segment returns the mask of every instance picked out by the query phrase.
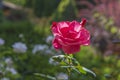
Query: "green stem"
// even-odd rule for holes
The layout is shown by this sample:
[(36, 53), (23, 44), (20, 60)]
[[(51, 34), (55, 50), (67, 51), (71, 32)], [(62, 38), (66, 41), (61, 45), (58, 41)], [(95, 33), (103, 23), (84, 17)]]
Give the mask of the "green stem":
[(70, 68), (67, 69), (68, 73), (68, 80), (70, 80), (71, 72), (69, 69)]
[[(67, 57), (69, 66), (72, 66), (72, 59), (73, 55), (71, 54), (67, 55)], [(70, 67), (71, 68), (67, 68), (68, 74), (68, 80), (70, 80), (71, 76), (71, 72), (72, 68)], [(69, 57), (70, 57), (70, 58), (69, 59)]]

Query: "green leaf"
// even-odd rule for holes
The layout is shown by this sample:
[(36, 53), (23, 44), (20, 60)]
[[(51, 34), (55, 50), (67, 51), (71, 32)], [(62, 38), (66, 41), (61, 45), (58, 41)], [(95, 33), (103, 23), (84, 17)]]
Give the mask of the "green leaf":
[(50, 58), (57, 62), (62, 62), (60, 61), (64, 60), (65, 56), (63, 55), (56, 55), (58, 56), (54, 56)]
[(84, 67), (82, 67), (83, 70), (90, 73), (95, 77), (96, 77), (96, 74), (92, 71)]
[(78, 70), (79, 69), (74, 68), (73, 69), (73, 70), (80, 74), (82, 73)]
[(79, 65), (80, 66), (76, 66), (76, 69), (80, 71), (78, 72), (84, 73), (82, 74), (86, 74), (86, 72), (83, 68), (83, 67)]
[(45, 77), (52, 80), (56, 80), (56, 78), (49, 75), (47, 75), (39, 73), (34, 73), (35, 76), (38, 76)]
[(75, 66), (60, 66), (63, 68), (68, 68), (69, 69), (70, 68), (80, 74), (82, 73), (77, 69), (76, 70)]
[(67, 65), (63, 60), (62, 62), (61, 60), (60, 65), (62, 65), (66, 66)]
[(60, 66), (63, 68), (73, 68), (75, 66)]
[(73, 54), (69, 54), (70, 57), (73, 58)]
[(74, 66), (79, 66), (80, 65), (78, 61), (74, 58), (72, 58), (72, 62)]

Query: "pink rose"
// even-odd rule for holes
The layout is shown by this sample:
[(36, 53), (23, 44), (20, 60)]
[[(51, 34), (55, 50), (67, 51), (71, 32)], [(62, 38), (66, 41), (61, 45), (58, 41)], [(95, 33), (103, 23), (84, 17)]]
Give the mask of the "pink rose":
[(82, 19), (82, 21), (80, 23), (76, 21), (68, 22), (70, 21), (55, 22), (54, 21), (51, 28), (52, 30), (52, 32), (54, 36), (53, 45), (55, 49), (62, 49), (65, 53), (70, 54), (72, 54), (80, 51), (80, 46), (83, 45), (89, 45), (90, 41), (90, 35), (89, 31), (84, 28), (85, 22), (86, 24), (86, 19)]

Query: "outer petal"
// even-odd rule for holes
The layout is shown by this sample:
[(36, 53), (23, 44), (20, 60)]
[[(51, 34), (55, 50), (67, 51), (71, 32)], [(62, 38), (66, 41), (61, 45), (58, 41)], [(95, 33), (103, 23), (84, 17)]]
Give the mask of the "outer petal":
[(60, 29), (64, 28), (69, 27), (69, 22), (65, 21), (61, 21), (63, 22), (59, 22), (57, 27)]
[(59, 22), (57, 26), (59, 32), (62, 36), (66, 35), (64, 34), (69, 31), (69, 22), (67, 21), (61, 21), (63, 22)]
[(80, 45), (72, 45), (70, 46), (62, 46), (63, 51), (67, 54), (73, 54), (80, 51)]
[(82, 45), (86, 45), (86, 46), (90, 44), (90, 40), (85, 40), (87, 41), (82, 42)]
[(80, 31), (82, 26), (81, 25), (80, 23), (76, 21), (72, 21), (69, 25), (69, 30), (73, 31), (78, 32)]
[(81, 41), (81, 45), (88, 45), (90, 42), (90, 34), (88, 30), (87, 32), (87, 30), (83, 28), (81, 31), (80, 37), (79, 40)]
[(57, 39), (54, 39), (53, 41), (53, 45), (55, 49), (61, 49), (62, 46), (60, 45)]
[(58, 22), (53, 22), (51, 28), (53, 35), (56, 36), (58, 34), (57, 23)]
[(80, 24), (82, 25), (83, 28), (86, 22), (86, 19), (84, 18), (82, 18), (82, 20)]

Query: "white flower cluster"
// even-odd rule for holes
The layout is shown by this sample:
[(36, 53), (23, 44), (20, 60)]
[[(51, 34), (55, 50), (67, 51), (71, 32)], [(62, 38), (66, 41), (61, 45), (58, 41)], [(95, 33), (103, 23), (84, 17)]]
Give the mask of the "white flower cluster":
[(57, 80), (68, 80), (68, 75), (64, 73), (60, 72), (62, 73), (58, 73), (56, 76)]
[(5, 77), (3, 78), (0, 79), (2, 80), (11, 80), (9, 78)]
[(17, 42), (12, 45), (14, 52), (19, 53), (25, 53), (27, 51), (27, 47), (26, 44), (25, 44), (21, 42)]
[[(38, 52), (40, 52), (48, 54), (53, 54), (53, 50), (54, 50), (52, 46), (50, 47), (47, 45), (39, 44), (37, 44), (33, 46), (32, 53), (34, 54)], [(14, 52), (19, 53), (23, 53), (27, 52), (28, 49), (25, 43), (21, 42), (15, 42), (12, 46)], [(46, 43), (50, 44), (52, 42), (53, 36), (51, 35), (49, 36), (45, 39)], [(1, 37), (0, 39), (0, 46), (5, 44), (5, 39), (4, 41)], [(21, 33), (20, 35), (19, 33), (19, 37), (22, 38), (25, 36)]]
[(5, 58), (5, 62), (7, 65), (9, 67), (13, 66), (13, 62), (11, 58), (9, 57), (7, 58)]
[[(52, 54), (52, 49), (51, 47), (50, 49), (48, 45), (37, 44), (33, 46), (32, 53), (34, 54), (38, 52), (42, 52), (43, 54), (43, 52), (47, 54)], [(27, 51), (27, 47), (26, 44), (25, 44), (21, 42), (17, 42), (12, 45), (13, 49), (14, 52), (19, 53), (25, 53)]]
[[(48, 54), (52, 54), (52, 47), (50, 47), (50, 49), (48, 45), (39, 44), (35, 44), (37, 45), (34, 45), (32, 52), (34, 54), (38, 52), (40, 52)], [(51, 35), (47, 37), (45, 41), (47, 42), (45, 43), (49, 43), (48, 44), (52, 42), (53, 36), (52, 37)]]
[(14, 75), (18, 73), (13, 66), (13, 62), (11, 58), (9, 57), (7, 58), (5, 58), (5, 62), (7, 66), (6, 69), (7, 72), (10, 72)]
[(51, 43), (53, 39), (53, 35), (52, 37), (51, 35), (47, 37), (46, 40), (47, 43)]
[[(0, 65), (0, 71), (1, 75), (5, 75), (9, 73), (11, 73), (11, 75), (17, 75), (18, 73), (16, 69), (14, 68), (12, 58), (8, 57), (4, 58), (0, 61), (1, 64)], [(1, 77), (0, 80), (10, 80), (8, 77), (4, 76), (5, 77)], [(4, 64), (3, 62), (4, 60)]]
[(14, 75), (18, 73), (13, 67), (9, 68), (11, 67), (7, 67), (6, 70), (6, 71), (10, 72)]
[(46, 45), (36, 44), (38, 45), (35, 45), (32, 51), (33, 54), (38, 53), (36, 52), (44, 51), (48, 49), (48, 46)]
[(5, 44), (5, 40), (1, 38), (0, 39), (0, 46), (4, 45)]

